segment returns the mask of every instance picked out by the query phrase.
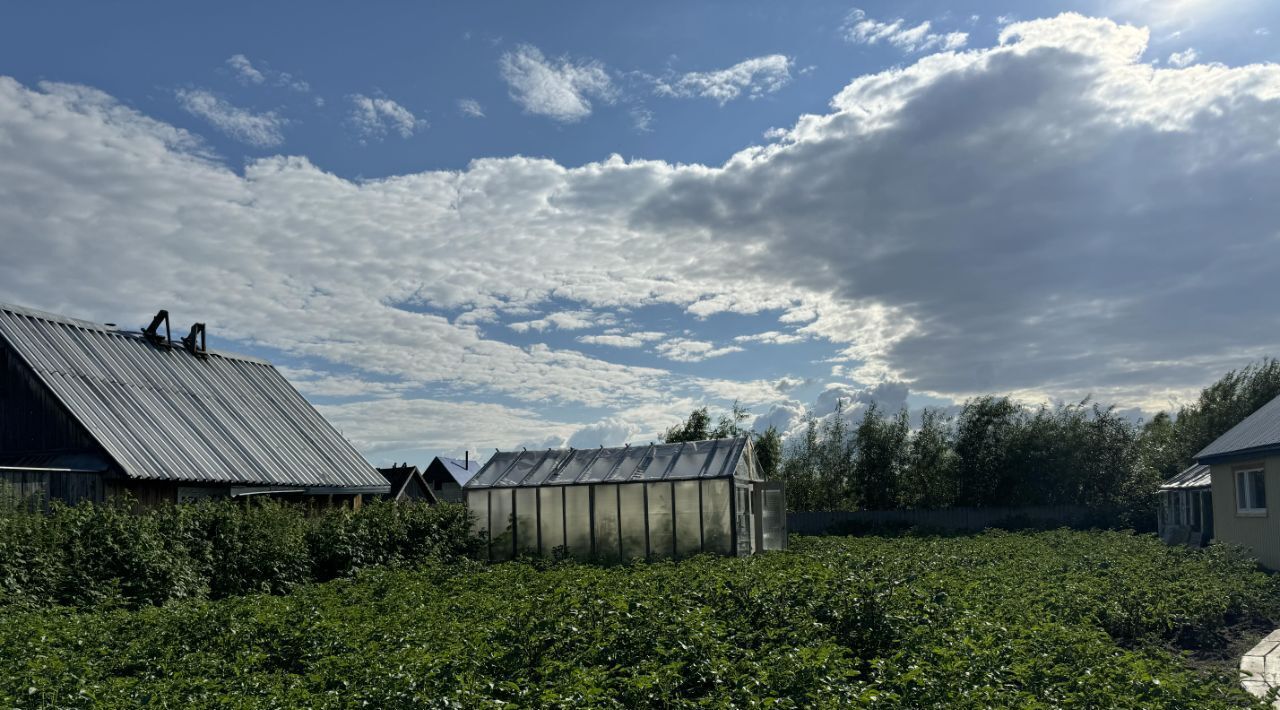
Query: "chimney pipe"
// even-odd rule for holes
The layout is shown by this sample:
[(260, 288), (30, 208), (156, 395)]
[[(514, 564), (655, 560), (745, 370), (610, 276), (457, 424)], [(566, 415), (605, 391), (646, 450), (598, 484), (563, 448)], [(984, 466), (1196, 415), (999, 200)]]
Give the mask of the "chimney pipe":
[(469, 449), (464, 452), (464, 468), (469, 469)]

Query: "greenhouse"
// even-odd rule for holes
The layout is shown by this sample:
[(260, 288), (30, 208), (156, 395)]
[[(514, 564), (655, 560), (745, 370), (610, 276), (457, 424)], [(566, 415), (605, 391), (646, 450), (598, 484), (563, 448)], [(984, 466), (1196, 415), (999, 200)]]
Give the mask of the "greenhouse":
[(763, 481), (749, 436), (736, 438), (630, 447), (497, 452), (465, 486), (466, 498), (478, 531), (488, 531), (489, 559), (504, 560), (520, 554), (567, 555), (580, 558), (617, 559), (681, 557), (706, 552), (728, 555), (743, 555), (786, 548), (786, 505), (782, 483)]

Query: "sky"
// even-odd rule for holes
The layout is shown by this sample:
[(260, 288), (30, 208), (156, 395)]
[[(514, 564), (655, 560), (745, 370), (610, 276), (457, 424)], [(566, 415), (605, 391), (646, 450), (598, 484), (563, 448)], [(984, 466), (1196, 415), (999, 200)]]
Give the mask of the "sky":
[(212, 348), (267, 357), (376, 465), (512, 447), (591, 446), (653, 441), (696, 406), (747, 406), (753, 427), (790, 431), (846, 402), (851, 417), (874, 401), (887, 410), (954, 407), (979, 394), (1005, 394), (1031, 404), (1096, 400), (1139, 418), (1176, 408), (1226, 371), (1280, 351), (1280, 7), (1258, 0), (1092, 0), (1066, 3), (935, 2), (375, 3), (329, 8), (312, 4), (27, 3), (0, 8), (0, 301), (134, 328), (165, 307), (179, 328), (205, 321)]

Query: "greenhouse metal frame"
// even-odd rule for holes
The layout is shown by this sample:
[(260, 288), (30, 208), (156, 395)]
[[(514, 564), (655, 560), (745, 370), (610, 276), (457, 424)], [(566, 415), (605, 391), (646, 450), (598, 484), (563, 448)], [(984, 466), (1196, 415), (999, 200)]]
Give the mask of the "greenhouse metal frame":
[(475, 529), (487, 533), (490, 560), (506, 560), (524, 553), (608, 560), (681, 557), (707, 552), (734, 556), (787, 548), (785, 492), (781, 483), (763, 481), (749, 436), (738, 438), (611, 448), (497, 452), (465, 486), (467, 504), (475, 516)]

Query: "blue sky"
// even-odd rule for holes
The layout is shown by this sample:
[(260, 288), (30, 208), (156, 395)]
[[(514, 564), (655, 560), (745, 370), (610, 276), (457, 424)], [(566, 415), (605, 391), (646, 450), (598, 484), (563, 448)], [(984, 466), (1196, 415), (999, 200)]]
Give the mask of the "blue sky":
[(105, 321), (142, 323), (158, 307), (209, 324), (215, 343), (269, 357), (377, 463), (500, 446), (616, 443), (653, 438), (692, 406), (743, 401), (759, 419), (792, 430), (806, 414), (826, 416), (837, 399), (896, 407), (949, 406), (989, 391), (1035, 402), (1095, 397), (1142, 416), (1181, 403), (1224, 370), (1276, 351), (1276, 299), (1265, 262), (1276, 252), (1276, 217), (1262, 187), (1275, 177), (1280, 11), (1256, 0), (1223, 6), (1206, 0), (1093, 0), (1070, 3), (867, 3), (504, 3), (359, 5), (24, 4), (0, 10), (0, 229), (8, 257), (0, 266), (0, 300)]

